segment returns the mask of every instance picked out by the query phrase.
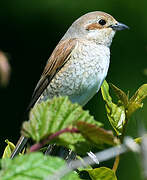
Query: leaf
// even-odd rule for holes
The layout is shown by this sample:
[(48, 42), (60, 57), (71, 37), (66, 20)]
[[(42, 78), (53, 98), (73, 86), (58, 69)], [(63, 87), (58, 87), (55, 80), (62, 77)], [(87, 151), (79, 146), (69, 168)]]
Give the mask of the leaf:
[(109, 86), (106, 80), (105, 79), (101, 87), (101, 91), (103, 98), (106, 102), (112, 102), (112, 99), (109, 93)]
[(134, 140), (137, 144), (141, 144), (142, 140), (142, 137), (137, 137), (139, 138), (135, 138)]
[[(65, 161), (57, 157), (45, 156), (41, 153), (31, 153), (22, 156), (18, 156), (12, 160), (8, 159), (3, 159), (2, 162), (2, 169), (0, 172), (0, 179), (3, 180), (20, 180), (18, 179), (25, 180), (42, 180), (49, 176), (50, 175), (52, 175), (62, 167), (65, 166)], [(72, 172), (63, 178), (61, 179), (64, 180), (68, 179), (71, 180), (78, 180), (80, 179), (76, 173)]]
[(54, 143), (55, 143), (59, 145), (64, 146), (76, 152), (76, 154), (80, 155), (84, 155), (88, 152), (93, 148), (97, 148), (96, 147), (92, 142), (87, 141), (87, 139), (86, 139), (79, 133), (63, 133), (65, 134), (61, 134), (58, 138), (51, 142)]
[[(94, 120), (93, 116), (90, 116), (90, 115), (88, 111), (84, 111), (81, 106), (77, 104), (73, 104), (69, 101), (67, 97), (56, 97), (51, 100), (48, 100), (39, 104), (35, 105), (35, 107), (31, 110), (30, 115), (30, 121), (23, 123), (22, 134), (27, 137), (31, 137), (34, 141), (38, 142), (55, 133), (68, 127), (70, 128), (74, 126), (75, 128), (78, 121), (87, 122), (98, 125), (98, 126), (102, 125), (102, 124)], [(81, 143), (82, 145), (84, 144), (88, 149), (86, 150), (89, 150), (90, 144), (86, 142), (85, 138), (80, 134), (78, 133), (65, 133), (55, 138), (55, 139), (52, 143), (56, 142), (57, 144), (66, 146), (67, 147), (72, 149), (73, 150), (78, 150), (77, 154), (81, 148)], [(81, 150), (80, 153), (81, 155)]]
[(123, 127), (125, 123), (125, 108), (122, 106), (117, 106), (116, 104), (112, 103), (107, 103), (106, 106), (107, 115), (110, 122), (115, 131), (116, 131), (117, 135), (121, 135), (123, 130)]
[(130, 100), (130, 101), (134, 101), (143, 102), (141, 101), (147, 97), (147, 84), (143, 84), (135, 93), (134, 95)]
[(118, 139), (114, 136), (113, 137), (112, 131), (107, 131), (104, 129), (99, 127), (99, 126), (85, 122), (77, 122), (76, 126), (80, 133), (65, 133), (59, 136), (60, 137), (51, 143), (57, 143), (58, 145), (62, 145), (74, 151), (78, 154), (80, 155), (84, 155), (88, 152), (92, 150), (92, 148), (96, 149), (96, 147), (100, 149), (105, 147), (102, 146), (105, 144), (111, 145), (115, 145), (119, 143)]
[(78, 130), (80, 131), (85, 138), (86, 139), (87, 139), (91, 142), (92, 142), (97, 145), (99, 146), (99, 145), (103, 144), (114, 145), (118, 144), (118, 139), (113, 135), (112, 131), (106, 131), (106, 130), (95, 125), (90, 124), (85, 122), (78, 122), (77, 125)]
[(127, 112), (127, 116), (130, 117), (132, 113), (133, 113), (138, 109), (143, 107), (143, 105), (142, 101), (147, 97), (147, 84), (145, 84), (141, 86), (130, 99), (129, 102)]
[(120, 104), (126, 107), (128, 106), (128, 96), (124, 93), (126, 92), (124, 92), (120, 89), (114, 85), (113, 84), (109, 84), (111, 85), (111, 87), (118, 98), (120, 103), (122, 103)]
[(89, 174), (92, 180), (117, 180), (117, 178), (114, 171), (110, 169), (105, 167), (100, 167), (102, 168), (96, 168), (92, 170), (87, 170), (87, 171)]
[(125, 108), (124, 106), (120, 106), (113, 103), (112, 100), (112, 99), (109, 93), (109, 86), (107, 82), (105, 80), (103, 84), (101, 87), (102, 96), (104, 100), (106, 103), (105, 107), (106, 107), (107, 116), (111, 124), (115, 131), (116, 131), (117, 135), (121, 135), (123, 128), (123, 127), (125, 123)]
[(15, 145), (7, 139), (4, 141), (8, 144), (7, 145), (4, 151), (2, 158), (10, 158), (10, 157), (12, 153), (15, 148)]

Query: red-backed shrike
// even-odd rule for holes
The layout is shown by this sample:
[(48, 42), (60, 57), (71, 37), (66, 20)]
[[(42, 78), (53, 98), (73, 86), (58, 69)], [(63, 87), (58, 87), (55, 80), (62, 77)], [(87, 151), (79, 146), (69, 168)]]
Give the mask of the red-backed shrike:
[[(41, 77), (34, 91), (31, 102), (29, 108), (33, 107), (35, 103), (38, 103), (52, 97), (57, 96), (68, 96), (73, 103), (76, 102), (83, 106), (97, 93), (101, 86), (107, 74), (109, 66), (110, 60), (110, 46), (113, 38), (117, 30), (122, 30), (128, 28), (127, 26), (117, 21), (110, 15), (106, 13), (98, 11), (94, 11), (96, 12), (91, 12), (84, 15), (75, 21), (69, 28), (54, 50), (46, 64), (45, 68)], [(28, 138), (21, 137), (12, 156), (13, 158), (22, 149)]]

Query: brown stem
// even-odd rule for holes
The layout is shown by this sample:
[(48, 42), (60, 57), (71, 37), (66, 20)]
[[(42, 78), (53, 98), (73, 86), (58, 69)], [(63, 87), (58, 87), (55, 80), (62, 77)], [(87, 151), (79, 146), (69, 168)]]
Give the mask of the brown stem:
[(115, 173), (117, 169), (119, 164), (120, 158), (119, 154), (118, 156), (116, 156), (112, 170), (113, 170)]
[(41, 148), (50, 141), (55, 138), (62, 134), (67, 132), (74, 133), (78, 133), (79, 132), (77, 128), (66, 128), (64, 129), (59, 131), (51, 135), (42, 141), (31, 146), (30, 151), (31, 152), (33, 152), (39, 150)]

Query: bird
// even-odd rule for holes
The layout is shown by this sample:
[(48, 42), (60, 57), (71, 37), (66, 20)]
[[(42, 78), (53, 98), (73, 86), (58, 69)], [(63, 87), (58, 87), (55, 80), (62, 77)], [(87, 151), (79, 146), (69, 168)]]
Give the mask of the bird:
[[(83, 106), (98, 92), (107, 74), (110, 62), (110, 47), (114, 36), (117, 31), (126, 29), (130, 28), (124, 24), (117, 21), (114, 17), (107, 13), (100, 11), (93, 11), (95, 12), (90, 12), (82, 16), (73, 22), (73, 23), (59, 42), (53, 51), (47, 62), (43, 72), (34, 90), (28, 109), (29, 110), (36, 104), (46, 100), (51, 99), (55, 96), (68, 96), (72, 103), (77, 103)], [(27, 142), (28, 138), (21, 136), (11, 156), (13, 158), (21, 151)]]

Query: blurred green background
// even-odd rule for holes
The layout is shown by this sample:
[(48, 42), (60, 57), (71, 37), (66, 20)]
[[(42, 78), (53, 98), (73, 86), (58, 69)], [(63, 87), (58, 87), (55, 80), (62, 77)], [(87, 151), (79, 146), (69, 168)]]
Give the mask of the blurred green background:
[[(131, 95), (136, 91), (138, 87), (147, 82), (147, 60), (147, 0), (137, 1), (139, 0), (61, 0), (0, 0), (0, 49), (9, 54), (9, 58), (12, 69), (11, 79), (9, 85), (5, 88), (0, 88), (0, 120), (1, 154), (5, 145), (4, 140), (8, 138), (12, 142), (16, 143), (19, 136), (21, 126), (24, 112), (29, 102), (34, 88), (42, 72), (48, 58), (56, 45), (73, 21), (82, 15), (88, 12), (98, 10), (104, 11), (111, 14), (119, 21), (124, 23), (130, 27), (130, 30), (127, 30), (117, 33), (111, 47), (111, 63), (107, 77), (107, 81), (112, 83), (124, 90), (126, 93), (129, 89)], [(131, 153), (122, 156), (117, 174), (120, 180), (128, 179), (139, 180), (141, 179), (139, 169), (140, 165), (137, 158)], [(142, 109), (135, 113), (129, 123), (127, 134), (130, 136), (136, 137), (141, 134), (140, 129), (142, 125), (147, 127), (147, 100), (146, 100)], [(86, 105), (85, 109), (89, 109), (96, 119), (105, 123), (105, 128), (110, 129), (110, 126), (107, 120), (103, 103), (100, 92)]]

